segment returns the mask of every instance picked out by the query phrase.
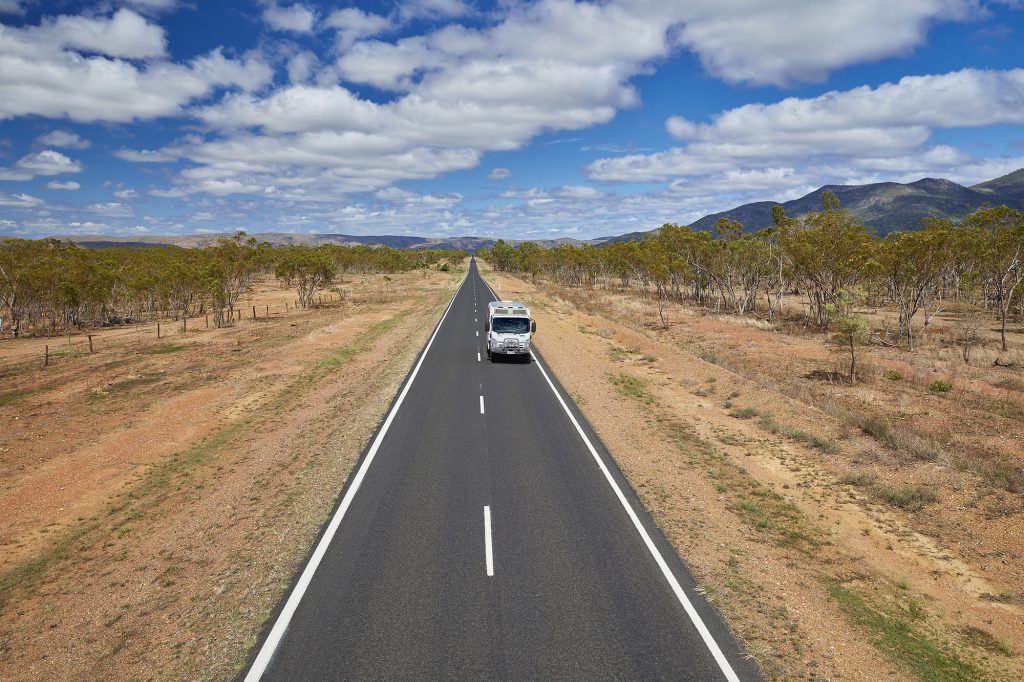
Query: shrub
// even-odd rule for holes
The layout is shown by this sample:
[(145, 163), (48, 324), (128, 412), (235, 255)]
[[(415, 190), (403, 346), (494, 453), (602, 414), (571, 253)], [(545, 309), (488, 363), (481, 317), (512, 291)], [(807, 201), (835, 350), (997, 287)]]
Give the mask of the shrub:
[(907, 485), (898, 487), (882, 486), (874, 490), (877, 497), (892, 506), (911, 512), (919, 511), (927, 505), (938, 501), (938, 496), (931, 490), (922, 486)]
[(876, 476), (869, 472), (856, 472), (850, 471), (842, 474), (839, 479), (839, 483), (859, 487), (863, 487), (871, 485), (875, 482)]
[(935, 380), (928, 385), (928, 390), (933, 393), (944, 393), (949, 391), (953, 388), (951, 383), (943, 380)]
[(728, 415), (740, 419), (750, 419), (758, 415), (759, 413), (757, 409), (750, 407), (746, 407), (733, 410)]
[(904, 378), (902, 374), (895, 370), (890, 369), (886, 369), (883, 373), (884, 378), (894, 381), (899, 381)]
[(857, 426), (865, 433), (873, 437), (880, 442), (889, 445), (893, 445), (895, 441), (891, 426), (886, 419), (877, 417), (870, 415), (864, 415), (858, 421)]

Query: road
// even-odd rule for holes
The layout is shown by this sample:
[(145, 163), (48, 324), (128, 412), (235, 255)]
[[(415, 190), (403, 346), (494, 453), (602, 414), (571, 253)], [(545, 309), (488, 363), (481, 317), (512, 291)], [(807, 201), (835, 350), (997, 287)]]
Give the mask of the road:
[(483, 325), (488, 301), (495, 300), (474, 263), (375, 438), (346, 485), (333, 516), (286, 601), (278, 608), (246, 673), (247, 680), (488, 679), (673, 680), (760, 679), (713, 607), (695, 592), (692, 577), (642, 507), (607, 452), (539, 357), (529, 364), (486, 361)]

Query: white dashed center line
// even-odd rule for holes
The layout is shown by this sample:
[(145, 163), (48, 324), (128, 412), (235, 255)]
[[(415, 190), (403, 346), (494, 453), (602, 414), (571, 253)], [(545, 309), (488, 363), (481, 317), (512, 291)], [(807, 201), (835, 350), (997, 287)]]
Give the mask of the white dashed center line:
[(491, 514), (489, 506), (484, 506), (484, 513), (485, 537), (485, 547), (486, 569), (488, 577), (493, 577), (494, 573), (492, 540), (491, 521)]

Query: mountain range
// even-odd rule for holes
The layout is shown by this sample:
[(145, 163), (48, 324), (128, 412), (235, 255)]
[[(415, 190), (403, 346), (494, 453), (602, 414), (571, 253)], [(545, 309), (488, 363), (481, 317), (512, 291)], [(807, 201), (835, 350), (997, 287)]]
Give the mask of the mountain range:
[[(986, 204), (1007, 206), (1024, 211), (1024, 168), (1000, 177), (967, 187), (945, 179), (926, 178), (910, 183), (885, 182), (860, 185), (826, 185), (802, 197), (781, 203), (788, 216), (797, 218), (821, 209), (821, 194), (827, 190), (839, 198), (841, 205), (864, 223), (883, 235), (893, 231), (909, 231), (919, 228), (923, 218), (947, 218), (955, 222)], [(428, 237), (392, 235), (370, 236), (335, 234), (270, 233), (253, 235), (276, 246), (294, 244), (315, 246), (322, 244), (359, 245), (384, 245), (394, 248), (423, 249), (455, 249), (469, 252), (494, 246), (496, 237)], [(79, 236), (59, 237), (87, 247), (124, 246), (172, 246), (191, 248), (206, 246), (228, 234), (196, 234), (180, 236), (139, 236), (129, 237)], [(779, 202), (761, 201), (742, 205), (729, 210), (704, 216), (690, 225), (695, 229), (712, 229), (718, 219), (725, 217), (743, 224), (744, 231), (753, 232), (772, 226), (772, 208)], [(572, 239), (542, 240), (535, 242), (544, 248), (564, 243), (570, 244), (638, 241), (657, 234), (656, 229), (583, 241)], [(505, 239), (513, 246), (522, 240)]]
[[(826, 185), (800, 198), (781, 203), (788, 216), (800, 218), (810, 212), (821, 210), (821, 196), (824, 191), (834, 192), (841, 204), (864, 223), (883, 235), (893, 231), (910, 231), (920, 228), (923, 218), (947, 218), (955, 222), (986, 204), (1007, 206), (1024, 211), (1024, 168), (1004, 176), (968, 187), (943, 179), (925, 178), (908, 184), (888, 182), (859, 185)], [(772, 226), (772, 208), (777, 202), (766, 201), (742, 205), (726, 211), (705, 216), (690, 225), (695, 229), (712, 229), (719, 218), (724, 217), (740, 222), (746, 231), (756, 231)]]

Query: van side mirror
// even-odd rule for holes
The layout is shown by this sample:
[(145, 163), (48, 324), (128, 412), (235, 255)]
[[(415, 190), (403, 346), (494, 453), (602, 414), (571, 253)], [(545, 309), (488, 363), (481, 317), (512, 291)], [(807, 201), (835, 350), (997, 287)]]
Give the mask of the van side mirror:
[(531, 333), (536, 333), (537, 329), (536, 321), (532, 321), (531, 324)]
[(489, 320), (487, 321), (485, 321), (485, 332), (490, 332), (490, 325)]

